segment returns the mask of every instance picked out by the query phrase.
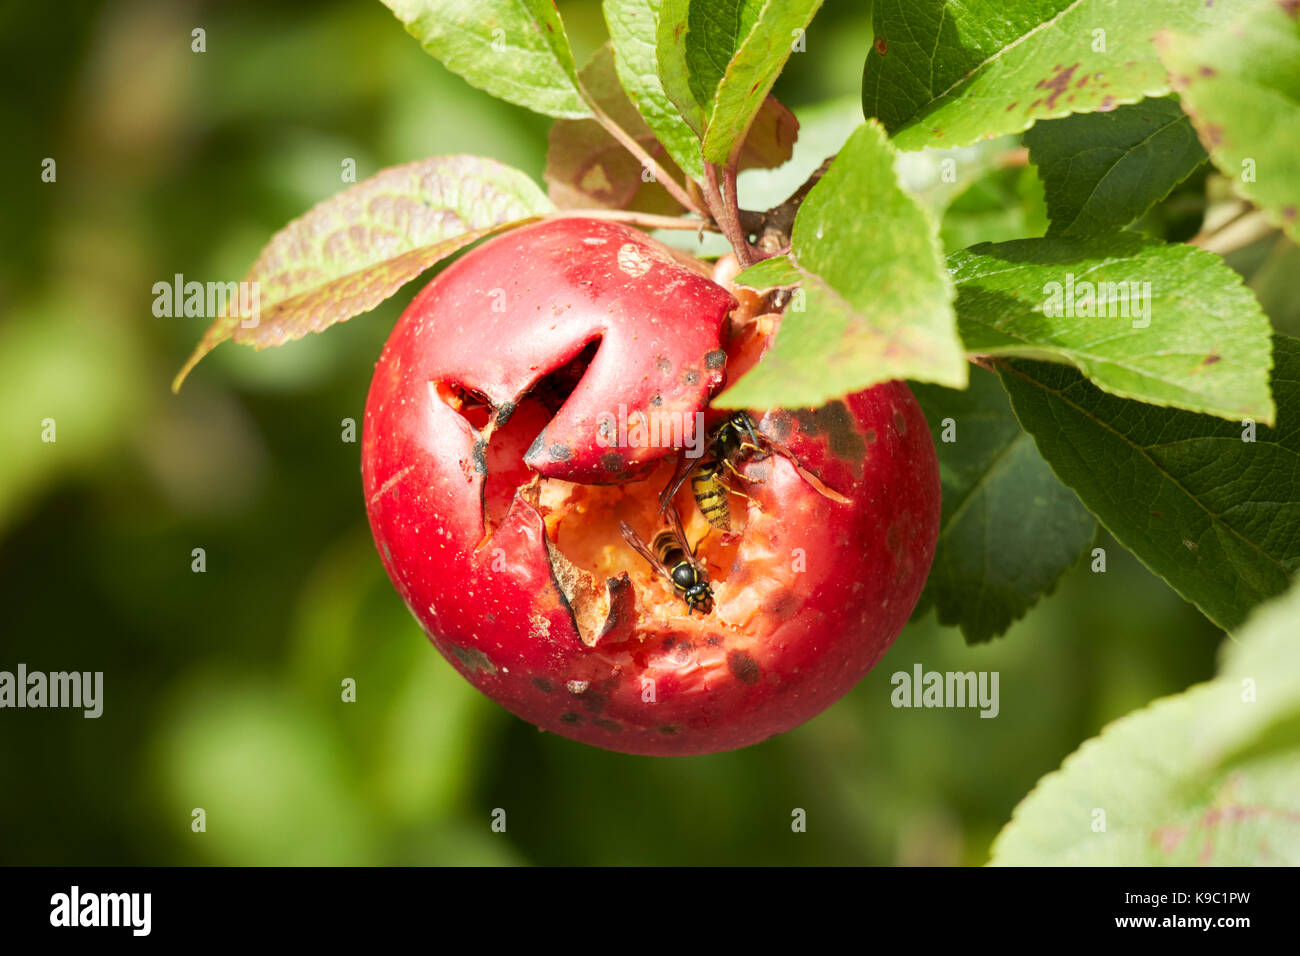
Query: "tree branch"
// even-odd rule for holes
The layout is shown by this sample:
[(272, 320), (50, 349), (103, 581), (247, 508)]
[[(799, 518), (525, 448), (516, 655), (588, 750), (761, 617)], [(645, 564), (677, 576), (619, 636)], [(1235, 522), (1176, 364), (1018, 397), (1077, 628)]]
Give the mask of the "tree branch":
[(760, 258), (767, 258), (783, 253), (789, 249), (794, 220), (806, 196), (828, 171), (836, 156), (826, 158), (805, 182), (786, 200), (762, 213), (747, 211), (740, 211), (740, 224), (746, 234), (757, 236), (756, 246)]

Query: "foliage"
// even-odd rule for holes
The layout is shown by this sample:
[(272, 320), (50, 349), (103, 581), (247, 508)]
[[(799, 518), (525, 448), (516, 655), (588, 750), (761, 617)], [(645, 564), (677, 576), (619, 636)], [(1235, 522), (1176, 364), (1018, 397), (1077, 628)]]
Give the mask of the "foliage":
[[(285, 515), (320, 475), (343, 468), (320, 441), (303, 473), (266, 478), (267, 449), (306, 426), (275, 397), (291, 389), (353, 416), (383, 329), (338, 324), (368, 310), (391, 318), (400, 288), (481, 238), (542, 216), (597, 209), (683, 243), (699, 231), (722, 237), (746, 267), (745, 284), (789, 303), (771, 352), (718, 398), (721, 405), (809, 407), (893, 377), (912, 380), (937, 438), (945, 496), (940, 548), (921, 607), (1026, 675), (1053, 627), (1069, 634), (1069, 654), (1139, 654), (1142, 650), (1073, 630), (1105, 576), (1068, 575), (1099, 541), (1113, 564), (1165, 595), (1120, 545), (1206, 617), (1171, 602), (1130, 600), (1134, 642), (1151, 633), (1154, 679), (1097, 696), (1070, 719), (1088, 733), (1107, 718), (1201, 675), (1156, 636), (1164, 616), (1201, 641), (1252, 622), (1220, 678), (1114, 725), (1029, 796), (995, 847), (995, 861), (1193, 862), (1210, 813), (1241, 831), (1212, 861), (1248, 863), (1247, 838), (1294, 860), (1294, 833), (1268, 813), (1232, 816), (1242, 806), (1273, 807), (1294, 783), (1296, 685), (1279, 677), (1256, 711), (1230, 701), (1239, 676), (1296, 670), (1284, 638), (1300, 612), (1290, 589), (1300, 557), (1300, 384), (1293, 310), (1300, 82), (1296, 5), (1273, 0), (1015, 1), (1000, 5), (876, 0), (871, 16), (810, 0), (609, 0), (566, 21), (550, 1), (384, 0), (410, 36), (469, 87), (428, 61), (388, 18), (332, 12), (303, 35), (248, 42), (239, 69), (218, 59), (197, 93), (180, 92), (175, 64), (153, 64), (160, 105), (130, 143), (90, 127), (121, 182), (151, 160), (179, 179), (174, 157), (145, 150), (192, 94), (209, 111), (188, 136), (218, 140), (233, 117), (256, 113), (274, 136), (239, 141), (228, 163), (203, 166), (210, 194), (247, 193), (257, 212), (237, 212), (207, 194), (185, 199), (189, 221), (229, 223), (218, 242), (178, 230), (167, 252), (120, 230), (120, 215), (89, 185), (78, 186), (79, 248), (106, 273), (166, 258), (237, 270), (252, 241), (322, 199), (274, 235), (245, 275), (264, 286), (260, 315), (219, 316), (175, 382), (225, 339), (262, 348), (303, 339), (279, 357), (222, 349), (212, 359), (248, 400), (193, 381), (170, 411), (141, 411), (155, 342), (114, 322), (129, 296), (73, 281), (4, 330), (5, 383), (40, 413), (84, 423), (85, 437), (67, 457), (15, 453), (1, 466), (0, 521), (18, 521), (39, 487), (193, 420), (208, 421), (212, 440), (179, 454), (139, 452), (171, 506), (237, 555), (259, 539), (226, 521), (261, 487), (276, 489), (259, 514), (296, 545), (282, 574), (305, 594), (291, 626), (301, 642), (327, 640), (387, 703), (316, 740), (331, 668), (312, 673), (313, 651), (265, 666), (281, 685), (203, 671), (157, 710), (169, 718), (147, 759), (171, 813), (240, 773), (264, 776), (268, 804), (246, 803), (239, 786), (220, 791), (235, 837), (194, 857), (221, 862), (330, 860), (293, 821), (299, 811), (336, 833), (338, 855), (357, 862), (445, 853), (487, 863), (517, 860), (516, 851), (451, 836), (473, 798), (462, 779), (430, 770), (431, 753), (507, 793), (509, 771), (470, 752), (480, 738), (544, 759), (547, 776), (593, 772), (599, 797), (617, 806), (621, 782), (560, 742), (547, 751), (511, 735), (426, 653), (387, 663), (366, 656), (367, 642), (413, 641), (410, 622), (384, 619), (364, 550), (341, 524), (300, 525)], [(798, 100), (802, 42), (831, 17), (859, 47), (861, 116)], [(755, 758), (719, 757), (734, 781), (843, 760), (845, 747), (889, 749), (830, 713), (825, 734), (801, 731)], [(111, 546), (182, 547), (180, 528), (131, 526), (131, 477), (113, 474), (101, 494), (127, 510), (90, 508)], [(329, 199), (326, 182), (283, 172), (340, 152), (324, 131), (343, 113), (354, 119), (345, 149), (374, 173)], [(264, 634), (256, 614), (284, 603), (273, 583), (231, 568), (222, 583), (251, 602), (226, 625)], [(880, 827), (832, 795), (825, 804), (863, 852), (905, 858)], [(94, 572), (107, 605), (140, 600), (149, 557), (137, 568), (106, 562)], [(333, 49), (367, 50), (372, 62), (338, 62), (277, 100), (264, 92)], [(1269, 255), (1232, 246), (1219, 229), (1225, 212), (1263, 219)], [(662, 775), (633, 770), (637, 784), (668, 793), (699, 776), (688, 761)], [(1061, 814), (1109, 804), (1114, 827), (1103, 840)], [(966, 798), (990, 834), (1007, 802), (967, 789)], [(1197, 741), (1187, 760), (1166, 766), (1153, 758), (1158, 742)], [(600, 855), (535, 839), (532, 851), (578, 862)], [(824, 770), (846, 792), (870, 794), (873, 784), (842, 768)], [(44, 246), (35, 226), (9, 259), (15, 272)], [(35, 376), (36, 367), (52, 328), (68, 345)], [(1024, 700), (1065, 721), (1049, 685)], [(135, 13), (130, 28), (150, 37), (167, 15)], [(785, 191), (757, 211), (740, 203), (780, 181)], [(378, 739), (384, 759), (354, 760), (350, 745)], [(1167, 225), (1188, 214), (1202, 227), (1191, 244)], [(446, 141), (456, 149), (422, 160), (406, 147)], [(781, 178), (785, 162), (813, 173), (799, 190)], [(162, 187), (146, 199), (156, 217), (178, 198)], [(214, 647), (223, 634), (201, 621), (190, 638)], [(1034, 751), (1043, 767), (1069, 748), (1057, 740)], [(849, 709), (883, 720), (860, 693)], [(955, 736), (935, 748), (960, 763)], [(325, 619), (315, 606), (339, 607), (344, 623)], [(375, 806), (390, 823), (386, 830), (366, 822)], [(685, 823), (681, 843), (710, 838)], [(147, 638), (170, 650), (165, 627)], [(919, 621), (922, 646), (937, 630)], [(969, 669), (962, 647), (947, 660)], [(191, 626), (177, 604), (175, 630)]]

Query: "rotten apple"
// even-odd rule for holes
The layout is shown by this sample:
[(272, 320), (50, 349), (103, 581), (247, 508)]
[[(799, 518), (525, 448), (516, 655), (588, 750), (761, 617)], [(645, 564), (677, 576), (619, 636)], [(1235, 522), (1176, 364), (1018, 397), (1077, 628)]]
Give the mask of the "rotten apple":
[(690, 608), (679, 590), (624, 538), (623, 523), (648, 543), (668, 526), (659, 498), (687, 456), (704, 453), (729, 413), (708, 408), (711, 396), (759, 359), (780, 317), (760, 313), (761, 298), (746, 290), (729, 291), (726, 265), (717, 273), (631, 228), (607, 221), (562, 217), (515, 230), (466, 254), (420, 292), (396, 324), (374, 373), (365, 416), (361, 466), (369, 520), (386, 572), (434, 645), (477, 688), (522, 718), (548, 731), (612, 750), (657, 755), (717, 752), (752, 744), (808, 721), (848, 691), (884, 654), (909, 617), (928, 573), (937, 537), (940, 491), (936, 455), (925, 419), (905, 384), (881, 384), (815, 410), (751, 412), (759, 445), (731, 455), (724, 477), (731, 518), (725, 530), (709, 525), (686, 480), (672, 500), (713, 596), (707, 611)]

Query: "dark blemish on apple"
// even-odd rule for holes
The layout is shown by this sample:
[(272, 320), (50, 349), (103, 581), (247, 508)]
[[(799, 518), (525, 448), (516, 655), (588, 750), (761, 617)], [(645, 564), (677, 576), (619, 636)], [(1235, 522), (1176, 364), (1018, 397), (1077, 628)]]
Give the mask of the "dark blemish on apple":
[(1080, 79), (1076, 85), (1076, 89), (1080, 89), (1084, 87), (1089, 81), (1089, 77), (1085, 75), (1085, 76)]
[(612, 419), (608, 417), (602, 417), (598, 426), (598, 431), (599, 437), (603, 440), (606, 445), (612, 444), (616, 435), (616, 426)]
[(484, 652), (476, 648), (468, 648), (448, 643), (447, 647), (462, 665), (469, 670), (476, 672), (484, 671), (494, 676), (497, 672), (497, 667), (487, 656)]
[(886, 538), (887, 546), (889, 550), (897, 555), (902, 545), (902, 536), (898, 524), (891, 524), (887, 531)]
[(659, 407), (663, 404), (662, 394), (657, 393), (650, 398), (650, 405), (653, 407)]
[[(1282, 215), (1283, 219), (1289, 222), (1295, 220), (1297, 216), (1297, 208), (1293, 205), (1282, 208)], [(1296, 1), (1300, 4), (1300, 0)]]
[(1210, 365), (1221, 361), (1221, 356), (1215, 353), (1211, 353), (1203, 360), (1202, 365)]
[[(1300, 0), (1279, 0), (1279, 4), (1283, 11), (1294, 20), (1300, 12)], [(1210, 4), (1207, 1), (1207, 6)]]
[(901, 436), (907, 434), (907, 424), (905, 418), (899, 409), (894, 408), (893, 413), (893, 423), (895, 431)]
[(685, 385), (690, 386), (698, 385), (700, 381), (700, 372), (696, 369), (688, 367), (684, 370), (682, 378)]
[(566, 445), (559, 442), (551, 444), (549, 451), (552, 458), (557, 461), (567, 461), (571, 459), (572, 455), (571, 449)]
[(659, 371), (665, 374), (672, 372), (672, 364), (665, 356), (661, 356), (656, 359), (656, 365)]
[(525, 458), (535, 460), (540, 454), (545, 444), (545, 431), (543, 430), (534, 439), (525, 455)]
[(1039, 80), (1035, 85), (1035, 89), (1045, 89), (1051, 91), (1046, 100), (1046, 105), (1048, 109), (1054, 108), (1057, 100), (1067, 89), (1075, 71), (1080, 64), (1076, 62), (1069, 67), (1062, 70), (1059, 64), (1053, 68), (1057, 71), (1050, 79)]
[(1007, 106), (1006, 110), (1008, 112), (1014, 109), (1018, 104), (1018, 99)]
[(672, 636), (668, 636), (663, 639), (661, 647), (665, 650), (672, 649), (676, 639)]
[(595, 718), (592, 723), (601, 729), (605, 730), (612, 733), (621, 733), (622, 729), (621, 725), (614, 721), (603, 718)]
[(716, 370), (722, 368), (726, 362), (726, 352), (720, 349), (716, 349), (707, 353), (705, 357), (705, 363), (707, 368), (711, 370)]
[(714, 635), (707, 638), (706, 642), (707, 646), (714, 647), (719, 646), (722, 642), (720, 637)]
[(542, 677), (534, 677), (531, 681), (532, 685), (541, 692), (549, 694), (554, 692), (554, 686), (546, 679)]
[(882, 57), (886, 55), (888, 47), (888, 41), (883, 37), (876, 37), (874, 43), (874, 47), (877, 53)]
[(868, 429), (865, 434), (865, 441), (867, 445), (874, 444), (877, 439), (876, 433), (874, 429)]
[(856, 476), (861, 476), (862, 462), (866, 452), (866, 443), (861, 433), (857, 430), (853, 417), (842, 401), (835, 401), (824, 406), (818, 413), (822, 426), (828, 436), (832, 454), (850, 464)]
[(1199, 70), (1200, 75), (1203, 77), (1211, 77), (1216, 75), (1216, 71), (1211, 67), (1207, 65), (1202, 65)]
[(787, 589), (774, 599), (770, 601), (769, 608), (773, 618), (779, 621), (786, 621), (795, 617), (801, 606), (801, 601), (793, 591)]
[(589, 712), (593, 714), (598, 714), (603, 711), (609, 699), (603, 694), (593, 692), (583, 695), (581, 698), (584, 708)]
[(488, 471), (486, 459), (487, 441), (482, 438), (474, 443), (472, 454), (474, 470), (481, 475), (487, 475)]
[(566, 724), (577, 725), (582, 722), (582, 715), (572, 712), (567, 712), (561, 715), (560, 720)]
[(602, 468), (608, 473), (614, 474), (621, 473), (623, 466), (623, 461), (616, 452), (610, 451), (602, 455), (600, 461)]
[(793, 415), (799, 423), (801, 433), (808, 437), (816, 437), (820, 431), (817, 419), (818, 411), (806, 409), (801, 409), (793, 412)]
[(728, 668), (732, 675), (748, 686), (752, 686), (758, 683), (761, 676), (759, 666), (750, 654), (745, 651), (733, 651), (728, 654), (727, 659)]
[(508, 421), (516, 409), (517, 405), (514, 401), (508, 401), (502, 403), (497, 409), (495, 415), (495, 423), (497, 427), (504, 426)]
[(1223, 128), (1216, 124), (1207, 124), (1205, 128), (1205, 133), (1206, 137), (1209, 141), (1211, 148), (1219, 146), (1222, 142), (1223, 138)]
[(664, 725), (659, 725), (657, 729), (659, 733), (670, 736), (677, 735), (680, 731), (680, 725), (676, 724), (662, 724)]

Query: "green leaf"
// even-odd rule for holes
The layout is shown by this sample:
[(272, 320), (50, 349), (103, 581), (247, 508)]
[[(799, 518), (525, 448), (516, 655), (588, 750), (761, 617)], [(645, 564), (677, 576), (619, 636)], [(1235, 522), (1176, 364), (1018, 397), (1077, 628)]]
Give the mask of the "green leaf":
[(699, 137), (683, 118), (678, 108), (668, 96), (660, 79), (656, 46), (661, 0), (604, 0), (604, 12), (615, 56), (615, 63), (622, 86), (648, 126), (675, 161), (691, 178), (702, 182), (704, 174)]
[[(1044, 777), (1018, 807), (993, 845), (993, 865), (1062, 866), (1127, 865), (1146, 866), (1300, 865), (1300, 820), (1295, 799), (1300, 790), (1300, 644), (1295, 640), (1300, 611), (1300, 587), (1257, 611), (1235, 641), (1224, 642), (1220, 676), (1113, 722), (1064, 761), (1060, 769)], [(1143, 913), (1161, 918), (1163, 914), (1146, 908)]]
[(702, 141), (705, 161), (725, 165), (758, 116), (770, 90), (791, 52), (796, 35), (808, 25), (822, 0), (663, 0), (656, 35), (657, 58), (664, 91)]
[(1080, 112), (1103, 111), (1170, 91), (1169, 80), (1150, 40), (1166, 27), (1193, 35), (1212, 34), (1251, 1), (1221, 0), (1208, 4), (1186, 0), (1009, 0), (992, 9), (986, 4), (959, 4), (941, 0), (878, 0), (873, 9), (875, 44), (867, 56), (863, 81), (864, 115), (879, 117), (900, 149), (965, 145), (984, 137), (1020, 132), (1038, 120)]
[(1300, 127), (1300, 12), (1295, 3), (1270, 2), (1254, 9), (1236, 28), (1208, 37), (1188, 37), (1174, 24), (1172, 33), (1160, 35), (1156, 48), (1172, 75), (1183, 105), (1218, 167), (1225, 173), (1239, 193), (1265, 210), (1271, 222), (1282, 227), (1293, 240), (1300, 241), (1300, 154), (1295, 133)]
[(1081, 114), (1035, 124), (1025, 135), (1025, 143), (1044, 183), (1051, 225), (1047, 235), (1078, 236), (1095, 235), (1119, 229), (1137, 220), (1189, 175), (1206, 157), (1191, 124), (1174, 98), (1154, 98), (1120, 107), (1109, 114)]
[(1227, 422), (1178, 410), (1162, 409), (1109, 396), (1067, 366), (1019, 361), (998, 363), (1016, 415), (1058, 477), (1070, 487), (1118, 541), (1221, 628), (1239, 626), (1254, 605), (1287, 589), (1300, 561), (1300, 341), (1278, 335), (1274, 341), (1273, 392), (1279, 407), (1277, 428)]
[(961, 335), (970, 353), (1045, 359), (1073, 364), (1104, 390), (1122, 397), (1236, 419), (1247, 417), (1271, 423), (1275, 412), (1268, 385), (1270, 362), (1269, 324), (1253, 295), (1216, 255), (1187, 245), (1162, 243), (1130, 232), (1083, 239), (1033, 239), (978, 246), (954, 253), (947, 259), (958, 294), (956, 306)]
[(917, 618), (936, 605), (940, 624), (960, 627), (968, 643), (983, 642), (1001, 634), (1041, 598), (1053, 590), (1058, 580), (1075, 564), (1094, 536), (1097, 522), (1072, 493), (1058, 481), (1018, 423), (997, 376), (975, 368), (965, 392), (919, 384), (911, 386), (926, 415), (938, 449), (943, 501), (938, 546), (927, 584), (913, 617)]
[(959, 387), (967, 385), (967, 367), (952, 310), (952, 289), (929, 218), (898, 184), (893, 165), (895, 155), (881, 127), (874, 122), (860, 125), (800, 207), (792, 232), (792, 257), (779, 264), (761, 263), (738, 280), (744, 285), (769, 281), (773, 270), (801, 283), (790, 308), (785, 312), (772, 347), (757, 366), (714, 401), (722, 407), (818, 407), (826, 401), (886, 380), (905, 378)]
[[(654, 180), (646, 182), (641, 162), (594, 119), (560, 120), (554, 122), (550, 133), (545, 175), (551, 199), (559, 209), (595, 207), (632, 210), (667, 215), (681, 214), (683, 208)], [(602, 46), (580, 72), (582, 85), (600, 109), (642, 146), (646, 153), (661, 163), (669, 175), (680, 177), (680, 170), (664, 154), (664, 148), (629, 100), (621, 86), (609, 44)]]
[(436, 157), (387, 169), (321, 203), (279, 231), (265, 247), (243, 281), (257, 291), (256, 315), (244, 308), (237, 314), (223, 314), (211, 325), (173, 383), (174, 391), (202, 357), (228, 338), (261, 349), (303, 337), (375, 307), (427, 268), (480, 238), (551, 211), (551, 204), (528, 176), (492, 160), (469, 156)]
[(424, 49), (469, 83), (501, 99), (553, 117), (580, 118), (592, 115), (577, 86), (575, 63), (561, 19), (552, 0), (382, 0)]
[(770, 0), (763, 4), (758, 20), (737, 48), (717, 86), (703, 141), (704, 160), (718, 164), (726, 164), (738, 144), (754, 122), (774, 82), (792, 53), (795, 37), (801, 37), (823, 0)]

